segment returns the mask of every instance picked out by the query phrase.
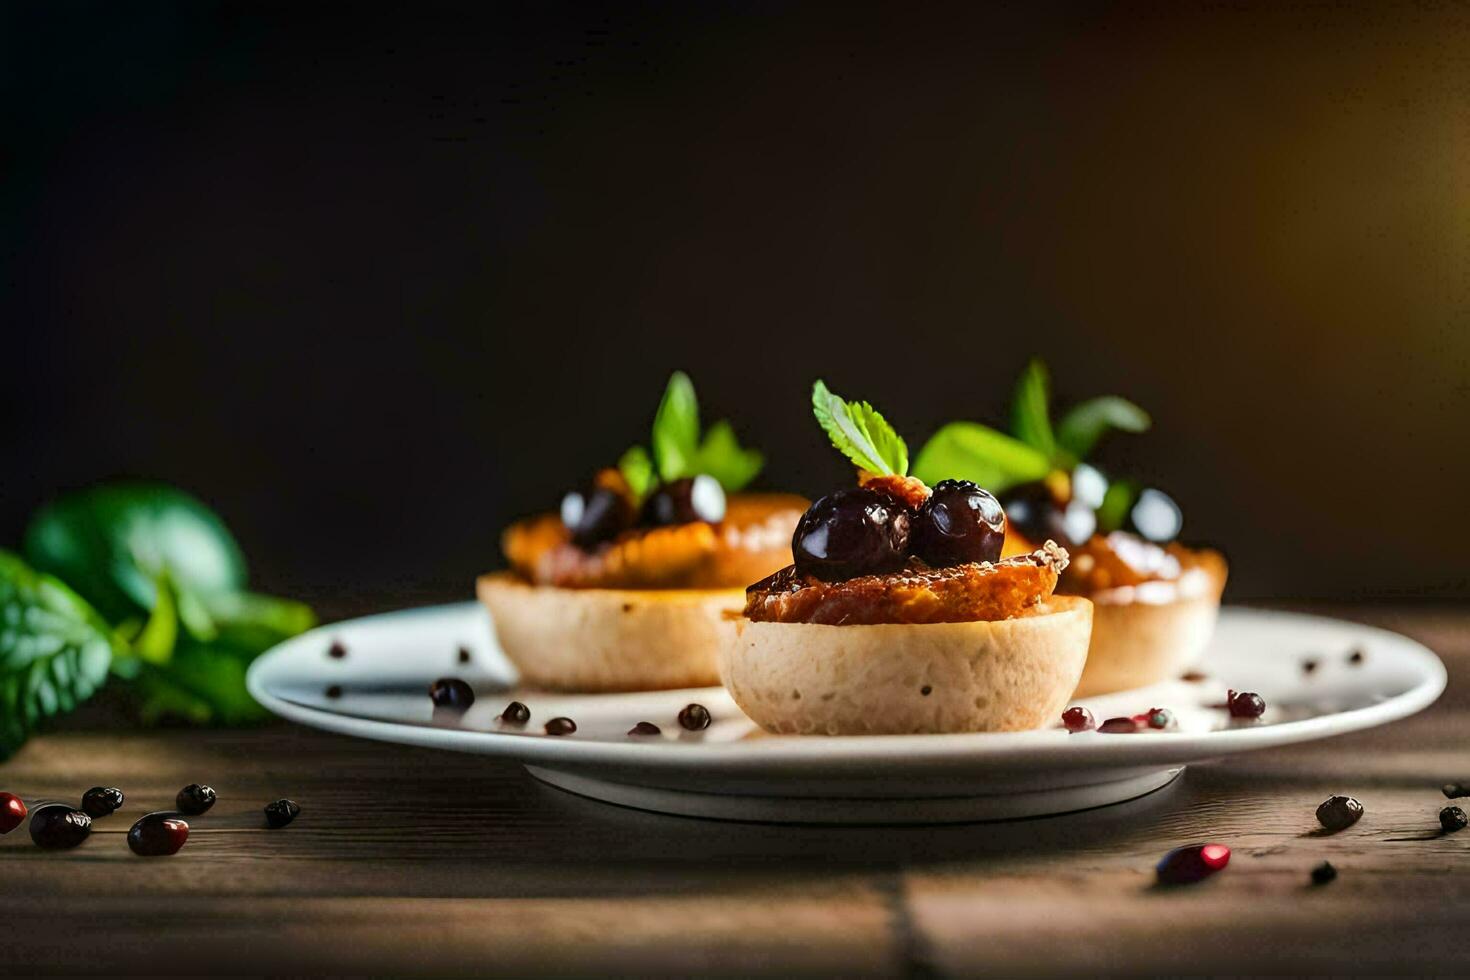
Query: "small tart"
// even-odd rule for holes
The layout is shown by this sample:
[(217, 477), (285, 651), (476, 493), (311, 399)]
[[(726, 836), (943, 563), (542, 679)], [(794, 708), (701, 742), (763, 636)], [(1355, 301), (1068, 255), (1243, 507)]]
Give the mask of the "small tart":
[(791, 535), (808, 502), (801, 497), (783, 494), (743, 494), (730, 497), (725, 519), (717, 524), (702, 522), (630, 531), (591, 553), (573, 545), (564, 526), (556, 515), (542, 515), (512, 525), (503, 536), (502, 547), (514, 570), (531, 583), (569, 588), (652, 589), (705, 589), (738, 588), (771, 572), (787, 560)]
[(753, 622), (797, 623), (835, 625), (924, 624), (1006, 620), (1023, 614), (1050, 596), (1068, 562), (1068, 553), (1051, 541), (1029, 554), (1018, 555), (993, 563), (969, 563), (934, 569), (913, 558), (903, 571), (830, 582), (799, 574), (793, 565), (748, 588), (745, 615)]

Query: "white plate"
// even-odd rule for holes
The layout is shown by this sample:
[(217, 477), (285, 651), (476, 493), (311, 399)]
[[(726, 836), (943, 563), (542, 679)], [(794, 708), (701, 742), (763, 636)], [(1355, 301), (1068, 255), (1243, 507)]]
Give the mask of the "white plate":
[[(1329, 619), (1246, 609), (1224, 609), (1203, 666), (1209, 677), (1084, 700), (1099, 720), (1165, 706), (1176, 714), (1178, 730), (1134, 734), (1068, 733), (1059, 729), (1023, 733), (841, 737), (764, 735), (747, 720), (721, 688), (605, 695), (574, 695), (512, 690), (514, 671), (499, 651), (486, 612), (475, 602), (379, 615), (322, 627), (281, 644), (254, 662), (247, 677), (251, 695), (278, 715), (315, 727), (372, 739), (511, 758), (523, 762), (535, 777), (578, 794), (640, 808), (695, 816), (812, 822), (918, 822), (1010, 818), (1068, 811), (1128, 800), (1166, 785), (1190, 762), (1365, 729), (1410, 715), (1433, 703), (1447, 682), (1444, 667), (1429, 649), (1393, 632)], [(477, 692), (476, 702), (464, 716), (435, 716), (426, 688), (438, 677), (463, 677)], [(1228, 687), (1260, 693), (1270, 706), (1259, 722), (1234, 723), (1217, 707)], [(707, 706), (715, 721), (705, 732), (684, 732), (675, 721), (679, 709), (693, 701)], [(496, 718), (512, 697), (530, 706), (532, 721), (522, 729), (500, 725)], [(544, 722), (558, 715), (575, 719), (578, 731), (562, 738), (541, 734)], [(660, 725), (662, 736), (632, 738), (625, 733), (639, 720)], [(346, 646), (345, 658), (327, 655), (334, 641)], [(1352, 650), (1362, 650), (1361, 664), (1349, 662)], [(1301, 664), (1310, 657), (1319, 665), (1308, 673)]]

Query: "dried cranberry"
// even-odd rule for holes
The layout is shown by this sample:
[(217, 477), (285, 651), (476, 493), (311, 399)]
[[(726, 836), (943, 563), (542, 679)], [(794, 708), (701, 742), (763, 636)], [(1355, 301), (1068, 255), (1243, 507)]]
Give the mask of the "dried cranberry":
[(1240, 718), (1256, 718), (1261, 716), (1266, 708), (1266, 703), (1259, 695), (1251, 692), (1237, 692), (1232, 690), (1228, 692), (1227, 705), (1230, 716)]
[(0, 834), (7, 834), (20, 825), (26, 817), (28, 812), (26, 805), (19, 797), (7, 792), (0, 792)]
[(440, 678), (430, 685), (429, 694), (434, 707), (462, 712), (467, 710), (474, 704), (475, 696), (469, 684), (459, 678)]
[(896, 571), (904, 567), (910, 538), (911, 518), (906, 508), (891, 497), (868, 489), (858, 488), (839, 491), (819, 499), (802, 516), (793, 535), (792, 548), (795, 567), (798, 573), (829, 581), (838, 581), (863, 575)]
[(936, 485), (911, 522), (910, 548), (913, 554), (935, 567), (946, 567), (964, 563), (995, 562), (1000, 558), (1006, 527), (1005, 513), (994, 496), (970, 481), (944, 480)]
[(1177, 885), (1197, 882), (1224, 868), (1230, 860), (1230, 849), (1225, 845), (1213, 843), (1177, 848), (1167, 853), (1156, 866), (1156, 873), (1159, 883), (1167, 885)]
[(179, 791), (176, 797), (176, 807), (180, 812), (190, 815), (200, 815), (210, 809), (216, 801), (217, 795), (214, 789), (206, 785), (196, 784), (190, 784)]
[(628, 731), (627, 735), (634, 736), (653, 736), (660, 735), (661, 731), (660, 727), (650, 722), (644, 721), (640, 721)]
[(87, 839), (91, 831), (92, 819), (86, 813), (64, 804), (52, 803), (37, 807), (31, 814), (29, 829), (33, 842), (41, 847), (51, 849), (71, 848), (79, 845)]
[(1097, 729), (1100, 733), (1133, 733), (1137, 731), (1137, 723), (1131, 717), (1114, 717), (1104, 721)]
[(1353, 797), (1339, 795), (1328, 798), (1316, 809), (1316, 817), (1320, 824), (1329, 831), (1336, 832), (1346, 829), (1356, 823), (1363, 815), (1364, 809), (1361, 803)]
[(140, 856), (167, 856), (177, 853), (188, 839), (189, 825), (176, 814), (164, 811), (147, 814), (136, 822), (128, 832), (128, 845), (132, 851)]
[(577, 732), (577, 726), (572, 719), (564, 717), (555, 717), (546, 722), (544, 729), (547, 735), (556, 736), (563, 736)]
[(499, 717), (500, 721), (507, 724), (520, 725), (526, 724), (530, 718), (530, 710), (526, 705), (518, 701), (513, 701), (508, 704)]
[(266, 805), (263, 809), (268, 826), (273, 829), (279, 829), (291, 823), (301, 813), (301, 807), (292, 800), (283, 798), (274, 801)]
[(1081, 706), (1074, 706), (1065, 710), (1061, 716), (1063, 725), (1069, 733), (1075, 733), (1087, 731), (1096, 728), (1096, 723), (1093, 715), (1089, 709)]
[(1444, 832), (1453, 833), (1463, 829), (1470, 823), (1464, 810), (1458, 806), (1449, 806), (1442, 809), (1439, 814), (1439, 822)]
[(93, 787), (84, 794), (82, 800), (82, 810), (95, 819), (110, 815), (122, 806), (124, 802), (124, 795), (120, 789), (109, 787)]
[(689, 731), (697, 731), (706, 729), (710, 726), (712, 718), (707, 708), (697, 703), (691, 703), (679, 711), (677, 718), (680, 726)]

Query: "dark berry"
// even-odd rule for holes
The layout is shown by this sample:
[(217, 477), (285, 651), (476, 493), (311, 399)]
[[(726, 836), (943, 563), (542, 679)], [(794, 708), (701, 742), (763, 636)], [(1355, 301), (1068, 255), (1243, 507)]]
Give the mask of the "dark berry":
[(700, 475), (690, 479), (683, 479), (662, 484), (652, 491), (645, 502), (639, 521), (641, 525), (657, 527), (686, 524), (701, 521), (716, 523), (724, 519), (726, 511), (726, 498), (722, 487), (716, 479), (707, 475)]
[(147, 814), (139, 819), (128, 831), (128, 846), (138, 856), (166, 856), (178, 853), (189, 836), (189, 825), (175, 813), (164, 811)]
[(1137, 724), (1132, 717), (1114, 717), (1104, 721), (1096, 730), (1102, 733), (1133, 733), (1137, 731)]
[(430, 686), (429, 695), (434, 707), (462, 712), (468, 710), (474, 702), (475, 696), (469, 684), (459, 678), (440, 678)]
[(1347, 661), (1350, 665), (1357, 666), (1362, 664), (1365, 659), (1365, 652), (1361, 648), (1352, 650), (1348, 657)]
[(190, 784), (179, 791), (176, 797), (176, 807), (180, 812), (190, 815), (197, 815), (202, 814), (211, 808), (216, 801), (217, 795), (214, 789), (208, 786), (199, 784)]
[(612, 489), (601, 486), (592, 486), (567, 493), (561, 502), (560, 511), (561, 520), (569, 533), (573, 544), (586, 551), (612, 539), (632, 525), (634, 516), (632, 504), (626, 497)]
[(1141, 491), (1130, 510), (1124, 528), (1155, 544), (1164, 544), (1175, 540), (1182, 529), (1182, 512), (1173, 499), (1159, 490), (1148, 488)]
[(80, 845), (91, 833), (92, 818), (82, 811), (64, 804), (52, 803), (39, 806), (32, 811), (29, 827), (30, 834), (35, 844), (41, 847), (51, 849), (71, 848)]
[(122, 806), (124, 802), (124, 794), (120, 789), (109, 787), (94, 787), (86, 792), (82, 799), (82, 810), (95, 819), (110, 815)]
[(344, 644), (340, 641), (333, 641), (328, 650), (329, 657), (336, 659), (344, 659), (347, 655), (347, 650)]
[(1171, 711), (1161, 708), (1151, 708), (1146, 716), (1146, 724), (1151, 728), (1161, 730), (1168, 729), (1174, 726), (1174, 717)]
[(1167, 885), (1177, 885), (1197, 882), (1224, 868), (1230, 860), (1230, 848), (1221, 844), (1209, 843), (1178, 848), (1167, 853), (1156, 866), (1156, 873), (1159, 883)]
[(999, 502), (992, 494), (969, 481), (945, 480), (938, 483), (911, 521), (910, 551), (932, 566), (943, 567), (972, 562), (993, 562), (999, 560), (1005, 535), (1006, 519)]
[(830, 581), (838, 581), (863, 575), (897, 571), (904, 566), (910, 538), (911, 519), (907, 510), (890, 496), (866, 489), (859, 488), (839, 491), (819, 499), (804, 513), (791, 540), (794, 563), (798, 573)]
[(7, 834), (20, 825), (28, 815), (28, 809), (23, 801), (19, 797), (4, 791), (0, 796), (0, 835)]
[(1066, 547), (1076, 547), (1086, 542), (1096, 530), (1096, 513), (1081, 500), (1058, 501), (1047, 482), (1037, 481), (1015, 487), (1005, 493), (1000, 500), (1009, 524), (1029, 542), (1038, 545), (1051, 538)]
[(1442, 809), (1439, 814), (1439, 821), (1442, 829), (1447, 833), (1453, 833), (1463, 829), (1470, 823), (1464, 810), (1458, 806), (1449, 806)]
[(459, 647), (457, 655), (458, 662), (461, 664), (466, 664), (470, 663), (472, 659), (472, 655), (469, 649), (465, 647)]
[(1319, 805), (1316, 811), (1317, 820), (1326, 829), (1333, 832), (1341, 831), (1355, 824), (1363, 815), (1364, 809), (1361, 803), (1354, 798), (1346, 796), (1332, 796)]
[(301, 812), (300, 806), (292, 800), (282, 798), (265, 805), (264, 812), (267, 824), (272, 829), (282, 828), (291, 823)]
[(1446, 783), (1442, 788), (1442, 792), (1446, 798), (1453, 799), (1470, 796), (1470, 790), (1461, 784), (1457, 783)]
[(692, 702), (679, 711), (677, 718), (681, 727), (689, 731), (700, 731), (708, 728), (711, 723), (711, 714), (705, 706)]
[(547, 735), (556, 736), (562, 736), (571, 734), (577, 731), (576, 723), (572, 719), (564, 717), (551, 718), (545, 725), (544, 729)]
[(639, 721), (634, 727), (629, 730), (627, 734), (631, 736), (651, 736), (660, 735), (661, 731), (660, 727), (650, 722), (644, 721)]
[(1261, 716), (1266, 708), (1265, 701), (1257, 694), (1250, 692), (1237, 692), (1232, 690), (1228, 692), (1227, 705), (1230, 716), (1240, 718), (1256, 718)]
[(1324, 885), (1336, 879), (1338, 873), (1335, 867), (1329, 862), (1324, 861), (1312, 869), (1310, 874), (1313, 885)]
[(1314, 659), (1307, 659), (1302, 661), (1301, 667), (1304, 674), (1310, 674), (1315, 672), (1318, 666), (1318, 661)]
[(526, 724), (530, 718), (530, 710), (526, 705), (518, 701), (513, 701), (508, 704), (499, 717), (500, 721), (507, 724), (522, 725)]
[(1077, 733), (1094, 729), (1096, 725), (1095, 718), (1089, 709), (1079, 706), (1073, 706), (1064, 711), (1062, 715), (1062, 724), (1069, 733)]
[(338, 699), (342, 697), (343, 693), (343, 688), (339, 685), (334, 684), (327, 687), (324, 692), (325, 697), (329, 699)]

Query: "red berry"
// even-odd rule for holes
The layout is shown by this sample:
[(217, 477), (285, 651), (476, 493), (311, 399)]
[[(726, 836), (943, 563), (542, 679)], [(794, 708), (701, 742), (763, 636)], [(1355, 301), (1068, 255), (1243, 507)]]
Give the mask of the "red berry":
[(1132, 733), (1137, 731), (1137, 724), (1133, 718), (1127, 717), (1116, 717), (1105, 720), (1097, 729), (1100, 733)]
[(26, 805), (19, 797), (4, 791), (0, 796), (0, 834), (7, 834), (21, 824), (25, 819), (28, 813)]
[(177, 853), (188, 839), (189, 825), (175, 813), (163, 811), (148, 814), (138, 820), (130, 829), (127, 840), (131, 851), (141, 856), (167, 856)]
[(1161, 708), (1151, 708), (1146, 717), (1146, 724), (1151, 728), (1161, 730), (1168, 729), (1174, 726), (1174, 717), (1171, 711)]
[(1086, 707), (1074, 706), (1067, 709), (1062, 715), (1062, 724), (1070, 734), (1091, 730), (1097, 726), (1093, 715)]
[(1230, 849), (1225, 845), (1213, 843), (1177, 848), (1167, 853), (1156, 866), (1157, 879), (1161, 884), (1172, 885), (1185, 884), (1197, 882), (1226, 867), (1230, 857)]

